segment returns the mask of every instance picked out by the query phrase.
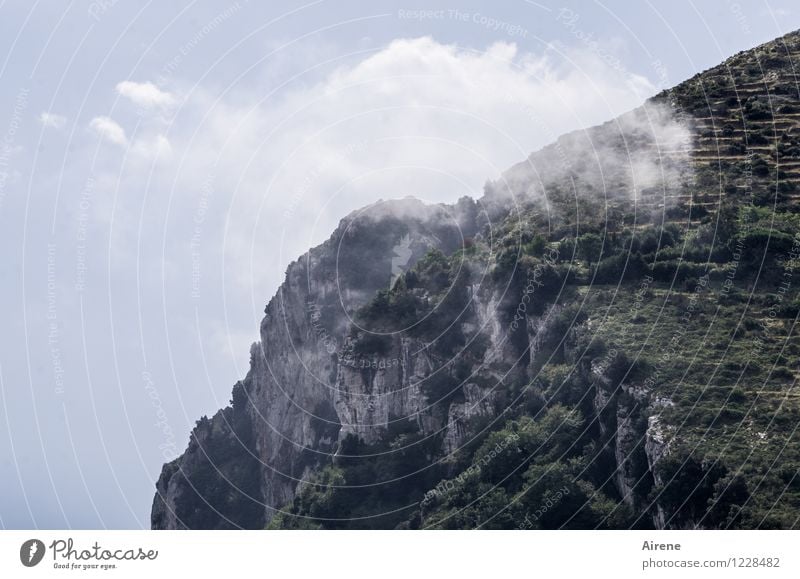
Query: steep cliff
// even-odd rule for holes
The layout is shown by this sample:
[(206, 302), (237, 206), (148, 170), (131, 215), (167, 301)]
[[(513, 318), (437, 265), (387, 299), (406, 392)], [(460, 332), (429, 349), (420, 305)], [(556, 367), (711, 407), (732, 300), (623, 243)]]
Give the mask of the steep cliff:
[(247, 377), (235, 386), (230, 407), (198, 422), (185, 453), (162, 470), (152, 511), (153, 528), (419, 528), (793, 527), (800, 512), (800, 454), (792, 441), (800, 413), (793, 387), (796, 371), (785, 358), (800, 351), (794, 332), (799, 303), (792, 279), (800, 243), (795, 189), (800, 177), (800, 99), (790, 64), (800, 51), (797, 32), (740, 55), (648, 101), (642, 107), (604, 125), (564, 136), (488, 184), (481, 200), (463, 199), (453, 206), (427, 206), (412, 199), (377, 203), (345, 218), (330, 239), (289, 266), (284, 284), (267, 306)]
[[(293, 498), (296, 485), (311, 471), (331, 457), (342, 432), (357, 431), (364, 434), (386, 422), (387, 412), (406, 417), (415, 402), (405, 397), (370, 406), (378, 396), (361, 393), (358, 378), (365, 372), (378, 372), (377, 368), (360, 368), (365, 359), (352, 356), (353, 336), (348, 334), (354, 312), (379, 290), (388, 287), (393, 277), (409, 267), (432, 247), (451, 253), (474, 231), (475, 202), (465, 199), (454, 207), (427, 206), (411, 198), (377, 203), (346, 217), (328, 241), (289, 265), (284, 283), (266, 307), (260, 330), (261, 341), (251, 346), (251, 366), (246, 378), (235, 386), (230, 407), (197, 422), (186, 453), (165, 467), (157, 486), (159, 492), (154, 503), (152, 521), (154, 528), (207, 527), (215, 528), (264, 526), (275, 510)], [(397, 355), (388, 362), (397, 369)]]

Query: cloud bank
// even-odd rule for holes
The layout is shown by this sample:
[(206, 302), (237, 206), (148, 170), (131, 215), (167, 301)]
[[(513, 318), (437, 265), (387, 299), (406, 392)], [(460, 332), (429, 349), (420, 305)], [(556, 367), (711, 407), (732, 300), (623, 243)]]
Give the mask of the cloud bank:
[[(521, 53), (514, 43), (497, 42), (480, 52), (423, 38), (397, 40), (365, 58), (337, 66), (312, 83), (297, 82), (277, 90), (243, 88), (222, 98), (201, 89), (189, 91), (183, 114), (188, 118), (204, 116), (189, 134), (169, 134), (175, 150), (184, 155), (176, 179), (177, 196), (199, 190), (212, 172), (219, 194), (215, 201), (227, 219), (225, 241), (231, 274), (265, 299), (278, 285), (286, 263), (327, 237), (343, 214), (379, 199), (412, 195), (434, 202), (450, 202), (465, 194), (479, 196), (484, 182), (568, 130), (596, 124), (636, 107), (656, 89), (646, 78), (610, 67), (591, 51)], [(254, 257), (269, 247), (269, 259)]]

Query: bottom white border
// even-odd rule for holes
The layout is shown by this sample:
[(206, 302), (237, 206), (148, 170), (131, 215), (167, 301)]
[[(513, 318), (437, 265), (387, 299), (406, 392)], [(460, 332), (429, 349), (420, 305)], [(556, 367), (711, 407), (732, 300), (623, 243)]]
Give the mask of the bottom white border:
[[(496, 577), (575, 577), (623, 579), (629, 577), (800, 577), (800, 531), (349, 531), (40, 531), (0, 531), (0, 577), (169, 577), (191, 578), (312, 577), (322, 579)], [(47, 547), (41, 561), (31, 568), (23, 565), (22, 545), (35, 538)]]

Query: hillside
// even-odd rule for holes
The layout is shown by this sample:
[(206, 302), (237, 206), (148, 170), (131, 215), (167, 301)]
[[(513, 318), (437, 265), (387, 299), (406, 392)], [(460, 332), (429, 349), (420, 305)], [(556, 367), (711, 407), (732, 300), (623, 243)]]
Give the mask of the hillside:
[(453, 206), (426, 206), (412, 199), (377, 203), (345, 218), (329, 240), (290, 265), (284, 284), (266, 308), (248, 375), (233, 387), (231, 406), (197, 422), (185, 454), (163, 468), (153, 505), (152, 528), (796, 528), (800, 523), (800, 404), (797, 389), (800, 229), (800, 87), (793, 67), (800, 55), (800, 35), (796, 32), (741, 54), (649, 100), (640, 108), (603, 125), (564, 136), (488, 183), (480, 200), (465, 198)]

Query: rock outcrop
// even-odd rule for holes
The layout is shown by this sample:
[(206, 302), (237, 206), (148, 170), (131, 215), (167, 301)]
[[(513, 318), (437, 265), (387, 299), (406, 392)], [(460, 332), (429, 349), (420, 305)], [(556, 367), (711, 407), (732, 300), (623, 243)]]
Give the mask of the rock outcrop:
[[(385, 353), (354, 356), (349, 332), (353, 327), (353, 313), (380, 289), (387, 288), (399, 269), (408, 269), (431, 248), (450, 253), (463, 245), (463, 238), (475, 235), (475, 203), (465, 198), (454, 206), (429, 206), (410, 198), (397, 201), (379, 202), (345, 218), (329, 240), (288, 266), (285, 282), (267, 306), (260, 330), (261, 340), (251, 346), (251, 366), (246, 378), (235, 387), (231, 406), (197, 422), (185, 454), (165, 466), (158, 482), (151, 519), (153, 528), (194, 528), (263, 527), (278, 508), (288, 503), (307, 472), (331, 458), (340, 439), (350, 433), (372, 442), (395, 420), (415, 421), (425, 430), (437, 428), (418, 385), (434, 369), (434, 362), (426, 356), (424, 344), (401, 340)], [(227, 471), (227, 464), (241, 476), (244, 465), (231, 463), (245, 457), (250, 494), (244, 497)], [(210, 495), (208, 486), (226, 488), (225, 496)], [(232, 417), (244, 416), (236, 431)]]

